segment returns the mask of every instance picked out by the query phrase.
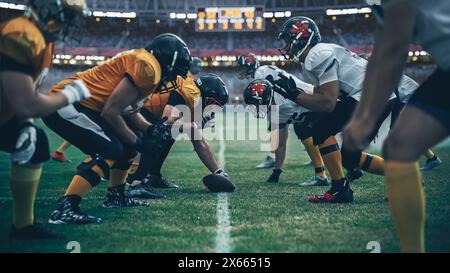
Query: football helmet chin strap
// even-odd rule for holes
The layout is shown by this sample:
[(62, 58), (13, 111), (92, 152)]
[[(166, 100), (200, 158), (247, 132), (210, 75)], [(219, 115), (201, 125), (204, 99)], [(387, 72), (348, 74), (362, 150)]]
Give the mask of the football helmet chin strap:
[[(292, 59), (292, 61), (298, 64), (300, 64), (300, 57), (304, 52), (306, 49), (311, 43), (311, 41), (314, 35), (313, 36), (312, 32), (306, 44), (303, 48), (303, 49), (296, 53)], [(302, 33), (300, 33), (299, 36), (296, 37), (296, 39), (300, 38), (300, 37)]]

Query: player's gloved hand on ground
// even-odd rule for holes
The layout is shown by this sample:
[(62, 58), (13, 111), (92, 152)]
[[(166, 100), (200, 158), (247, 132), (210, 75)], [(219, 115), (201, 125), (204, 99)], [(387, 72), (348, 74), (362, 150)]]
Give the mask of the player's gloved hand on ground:
[(28, 163), (34, 154), (36, 149), (37, 133), (35, 126), (30, 122), (24, 122), (20, 131), (19, 136), (15, 148), (16, 148), (15, 152), (11, 154), (11, 158), (12, 162), (20, 165)]
[(284, 97), (293, 101), (296, 102), (298, 96), (301, 92), (302, 91), (297, 88), (295, 81), (292, 77), (288, 77), (279, 72), (279, 77), (281, 78), (276, 80), (271, 76), (267, 77), (267, 81), (268, 80), (272, 83), (274, 91), (278, 93)]
[(217, 169), (215, 172), (214, 170), (214, 174), (223, 175), (221, 176), (229, 177), (228, 173), (227, 173), (221, 168)]
[(89, 91), (86, 86), (82, 80), (75, 80), (70, 83), (64, 86), (64, 87), (61, 91), (61, 92), (66, 98), (68, 102), (68, 104), (72, 104), (79, 101), (90, 97), (90, 95)]
[(147, 130), (146, 135), (147, 136), (163, 142), (172, 141), (173, 139), (171, 131), (172, 126), (164, 124), (164, 123), (167, 119), (167, 117), (164, 117), (157, 122), (150, 125)]
[(282, 170), (280, 169), (273, 169), (273, 171), (271, 175), (266, 182), (277, 183), (279, 182), (279, 178), (282, 172)]

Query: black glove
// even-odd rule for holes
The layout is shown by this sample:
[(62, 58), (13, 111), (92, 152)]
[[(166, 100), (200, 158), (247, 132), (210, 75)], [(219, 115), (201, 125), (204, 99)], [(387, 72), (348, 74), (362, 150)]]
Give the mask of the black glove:
[(167, 117), (165, 117), (149, 126), (146, 133), (146, 137), (149, 137), (154, 139), (158, 141), (165, 142), (171, 141), (175, 138), (172, 137), (171, 130), (171, 125), (167, 125), (163, 123), (167, 120)]
[(279, 182), (279, 178), (282, 172), (282, 170), (280, 169), (273, 169), (273, 171), (271, 175), (266, 182), (277, 183)]
[(275, 81), (273, 77), (271, 76), (267, 77), (267, 81), (268, 80), (272, 83), (274, 91), (278, 93), (284, 97), (295, 102), (296, 102), (298, 95), (302, 93), (301, 92), (297, 87), (295, 81), (292, 77), (288, 77), (281, 73), (279, 73), (279, 77), (281, 78)]

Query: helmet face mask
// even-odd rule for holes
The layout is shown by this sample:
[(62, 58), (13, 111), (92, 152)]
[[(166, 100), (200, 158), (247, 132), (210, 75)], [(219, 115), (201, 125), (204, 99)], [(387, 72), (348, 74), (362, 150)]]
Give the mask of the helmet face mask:
[(249, 53), (244, 55), (239, 56), (237, 62), (239, 70), (238, 75), (238, 79), (242, 80), (247, 79), (252, 79), (254, 78), (254, 74), (256, 70), (260, 65), (259, 62), (256, 57), (253, 53)]
[(76, 30), (79, 30), (80, 21), (82, 17), (86, 17), (90, 15), (90, 12), (87, 8), (84, 0), (75, 0), (71, 1), (65, 0), (30, 0), (29, 5), (25, 13), (26, 16), (32, 18), (36, 23), (44, 35), (47, 41), (52, 42), (58, 41), (67, 42), (71, 41), (72, 37)]
[[(270, 111), (270, 106), (272, 105), (273, 91), (272, 87), (269, 81), (262, 79), (256, 79), (249, 84), (246, 88), (244, 92), (244, 100), (247, 105), (246, 109), (254, 114), (255, 117), (260, 119), (265, 118)], [(266, 109), (260, 109), (264, 107)]]

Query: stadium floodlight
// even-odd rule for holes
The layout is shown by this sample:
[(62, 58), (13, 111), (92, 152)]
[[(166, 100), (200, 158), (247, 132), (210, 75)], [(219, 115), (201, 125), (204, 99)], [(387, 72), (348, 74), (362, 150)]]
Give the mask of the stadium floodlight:
[(274, 13), (272, 12), (264, 12), (263, 15), (264, 18), (272, 18), (274, 15)]
[(173, 19), (177, 18), (176, 17), (176, 13), (175, 12), (171, 12), (170, 14), (170, 18)]
[(373, 12), (372, 11), (372, 9), (367, 7), (363, 8), (355, 8), (337, 9), (327, 9), (326, 11), (326, 15), (330, 16), (341, 15), (363, 14), (364, 14)]
[(101, 11), (93, 11), (93, 16), (95, 17), (99, 17), (118, 18), (136, 18), (136, 12), (115, 12), (107, 11), (109, 12)]
[(187, 16), (188, 19), (196, 19), (197, 18), (197, 14), (195, 13), (188, 13)]
[(291, 17), (292, 14), (291, 11), (285, 11), (284, 16), (287, 17)]
[(21, 4), (10, 3), (4, 2), (0, 2), (0, 8), (10, 9), (19, 10), (25, 10), (25, 5)]
[(186, 19), (186, 17), (187, 17), (185, 13), (179, 13), (177, 14), (176, 15), (176, 19)]
[(281, 18), (285, 16), (285, 13), (283, 12), (275, 12), (274, 16), (277, 18)]

